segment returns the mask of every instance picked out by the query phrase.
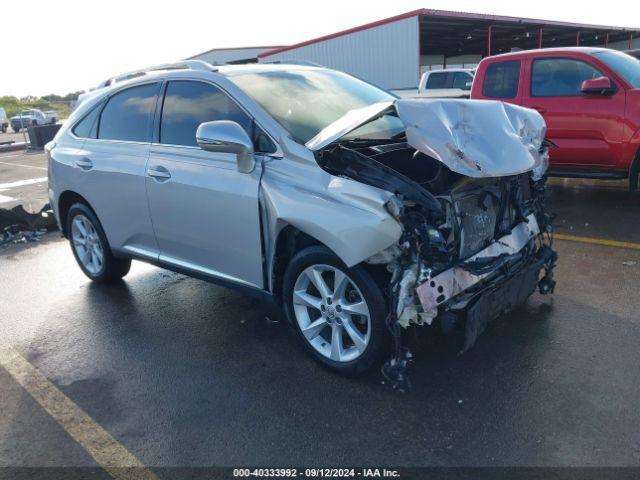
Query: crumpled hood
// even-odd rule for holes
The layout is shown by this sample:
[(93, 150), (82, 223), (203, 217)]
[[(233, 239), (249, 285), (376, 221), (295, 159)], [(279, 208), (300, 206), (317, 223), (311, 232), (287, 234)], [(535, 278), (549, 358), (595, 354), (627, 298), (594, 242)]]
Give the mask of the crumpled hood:
[(546, 132), (546, 125), (541, 115), (533, 110), (498, 101), (472, 100), (415, 100), (397, 100), (396, 108), (400, 118), (406, 126), (407, 142), (414, 148), (441, 161), (453, 171), (471, 177), (505, 176), (517, 174), (532, 170), (542, 161), (540, 151)]
[(471, 177), (492, 177), (513, 175), (529, 171), (540, 166), (545, 160), (540, 151), (546, 132), (546, 125), (541, 115), (533, 110), (498, 101), (455, 99), (399, 99), (394, 102), (385, 102), (352, 111), (324, 129), (305, 145), (312, 150), (320, 150), (353, 130), (391, 111), (393, 107), (406, 127), (407, 142), (412, 147), (440, 161), (453, 171)]

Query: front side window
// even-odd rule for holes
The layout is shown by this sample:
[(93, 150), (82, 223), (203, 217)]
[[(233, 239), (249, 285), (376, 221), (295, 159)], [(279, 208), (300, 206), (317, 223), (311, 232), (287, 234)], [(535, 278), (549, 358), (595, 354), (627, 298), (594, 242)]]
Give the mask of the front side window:
[[(250, 73), (242, 72), (228, 74), (228, 78), (244, 91), (289, 132), (294, 139), (303, 144), (307, 142), (326, 127), (354, 109), (365, 107), (380, 102), (395, 100), (391, 94), (363, 81), (341, 72), (319, 69), (288, 69)], [(403, 131), (404, 127), (398, 118), (386, 115), (352, 132), (343, 138), (384, 138)]]
[(491, 63), (486, 69), (483, 87), (483, 96), (490, 98), (515, 98), (518, 92), (521, 62), (517, 60)]
[(197, 128), (201, 123), (219, 120), (229, 120), (240, 124), (251, 137), (252, 133), (252, 120), (227, 94), (211, 84), (193, 81), (173, 81), (168, 84), (163, 105), (160, 128), (160, 143), (173, 145), (192, 146), (197, 146), (196, 137)]
[(547, 59), (538, 59), (533, 62), (531, 88), (531, 93), (532, 97), (548, 97), (577, 96), (582, 95), (581, 89), (582, 83), (586, 80), (597, 78), (603, 75), (599, 70), (583, 61), (574, 59), (564, 58), (551, 58)]
[(425, 89), (442, 89), (446, 88), (447, 80), (449, 74), (444, 72), (440, 73), (431, 73), (428, 78), (427, 83)]
[(151, 121), (159, 85), (155, 84), (147, 84), (130, 88), (113, 95), (109, 100), (102, 112), (98, 126), (98, 139), (127, 141), (150, 142)]

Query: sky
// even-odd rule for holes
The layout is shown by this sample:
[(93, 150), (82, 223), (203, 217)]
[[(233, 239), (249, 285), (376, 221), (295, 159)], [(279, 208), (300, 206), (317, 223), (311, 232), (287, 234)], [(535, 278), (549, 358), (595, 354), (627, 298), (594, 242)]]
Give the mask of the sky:
[(603, 8), (603, 2), (547, 0), (499, 0), (487, 1), (457, 0), (320, 0), (262, 0), (209, 1), (195, 0), (32, 0), (20, 2), (5, 0), (0, 8), (0, 31), (3, 44), (0, 55), (0, 95), (24, 96), (28, 95), (63, 94), (92, 87), (108, 77), (138, 68), (185, 58), (213, 48), (246, 46), (291, 44), (420, 8), (429, 8), (628, 27), (640, 27), (640, 2), (614, 2), (615, 8)]

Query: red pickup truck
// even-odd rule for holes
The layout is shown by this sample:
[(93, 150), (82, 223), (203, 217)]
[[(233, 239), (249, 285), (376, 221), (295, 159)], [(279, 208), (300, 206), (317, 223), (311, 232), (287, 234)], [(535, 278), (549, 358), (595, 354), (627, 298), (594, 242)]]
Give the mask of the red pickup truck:
[(631, 191), (637, 189), (640, 170), (640, 61), (624, 53), (604, 48), (581, 48), (580, 47), (521, 51), (484, 58), (479, 65), (472, 85), (471, 98), (500, 100), (535, 109), (541, 113), (547, 124), (547, 138), (558, 147), (550, 149), (550, 174), (558, 176), (615, 179), (628, 178)]

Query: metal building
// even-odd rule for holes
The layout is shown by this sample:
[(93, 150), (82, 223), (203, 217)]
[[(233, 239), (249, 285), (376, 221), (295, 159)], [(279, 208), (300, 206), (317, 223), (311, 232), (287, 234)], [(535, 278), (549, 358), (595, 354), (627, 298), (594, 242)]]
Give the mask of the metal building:
[(205, 61), (214, 65), (240, 63), (248, 63), (257, 62), (257, 56), (262, 53), (278, 48), (282, 46), (255, 46), (253, 47), (225, 48), (215, 48), (188, 58), (187, 60), (200, 60)]
[(515, 48), (524, 49), (570, 46), (604, 46), (621, 49), (640, 48), (640, 29), (594, 25), (428, 9), (420, 9), (336, 33), (289, 46), (277, 48), (257, 54), (259, 62), (288, 61), (308, 61), (344, 71), (367, 80), (384, 88), (396, 90), (417, 88), (420, 75), (424, 70), (460, 66), (474, 66), (485, 56), (511, 51)]

